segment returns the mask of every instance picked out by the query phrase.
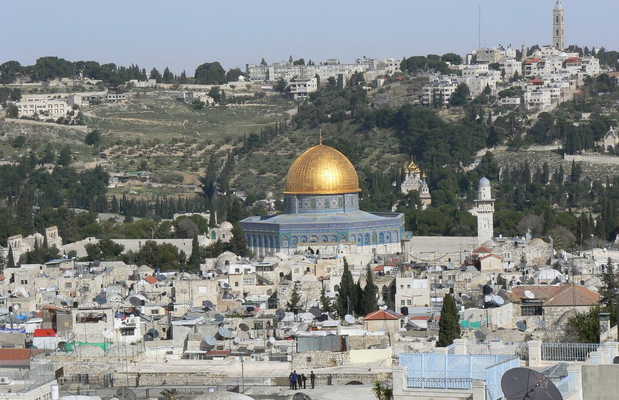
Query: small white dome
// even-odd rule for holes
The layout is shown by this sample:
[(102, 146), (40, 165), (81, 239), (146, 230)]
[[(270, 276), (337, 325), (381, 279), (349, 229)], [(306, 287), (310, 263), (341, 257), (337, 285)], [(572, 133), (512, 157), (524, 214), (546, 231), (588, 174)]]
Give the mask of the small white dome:
[(480, 188), (483, 187), (488, 187), (490, 186), (490, 182), (486, 177), (482, 177), (480, 180), (479, 184)]
[(233, 229), (233, 225), (229, 222), (227, 221), (225, 221), (220, 224), (220, 229), (227, 230), (231, 231)]

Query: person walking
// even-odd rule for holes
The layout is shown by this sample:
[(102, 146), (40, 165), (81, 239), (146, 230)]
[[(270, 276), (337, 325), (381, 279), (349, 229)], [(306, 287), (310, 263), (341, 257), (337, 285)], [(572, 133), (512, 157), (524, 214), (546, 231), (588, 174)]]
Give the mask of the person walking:
[(292, 391), (293, 389), (293, 375), (292, 371), (289, 375), (289, 387)]
[(300, 376), (303, 389), (306, 389), (306, 386), (307, 378), (304, 373), (302, 374), (300, 375), (302, 376)]
[(311, 389), (314, 389), (315, 387), (315, 379), (316, 377), (313, 371), (313, 369), (310, 373), (310, 377)]

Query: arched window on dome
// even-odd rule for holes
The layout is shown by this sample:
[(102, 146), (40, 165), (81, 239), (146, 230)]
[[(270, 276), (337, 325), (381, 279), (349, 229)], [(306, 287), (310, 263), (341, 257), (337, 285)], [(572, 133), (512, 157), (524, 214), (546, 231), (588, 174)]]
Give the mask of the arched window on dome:
[(306, 244), (304, 243), (308, 243), (308, 239), (307, 236), (302, 236), (300, 242)]
[(324, 235), (321, 238), (321, 242), (326, 243), (329, 241), (328, 236)]
[(385, 235), (385, 241), (388, 243), (392, 242), (391, 241), (391, 234), (390, 232), (386, 232)]
[(357, 241), (359, 245), (363, 245), (364, 241), (363, 239), (363, 235), (361, 234), (358, 235), (358, 239)]
[(329, 241), (332, 243), (336, 243), (338, 242), (337, 237), (338, 236), (333, 235), (331, 237), (330, 235)]
[(316, 235), (312, 235), (310, 238), (310, 243), (317, 243), (319, 240), (318, 236)]
[(292, 239), (292, 247), (296, 247), (299, 242), (299, 238), (297, 236), (293, 236)]
[(383, 232), (382, 231), (379, 235), (379, 243), (381, 244), (385, 243), (385, 233)]
[(396, 242), (400, 239), (398, 239), (399, 235), (397, 231), (393, 233), (393, 241)]
[(365, 245), (369, 245), (371, 244), (370, 239), (370, 234), (368, 233), (366, 233), (364, 237), (364, 243)]
[(378, 241), (378, 236), (376, 232), (372, 232), (372, 244), (376, 244)]

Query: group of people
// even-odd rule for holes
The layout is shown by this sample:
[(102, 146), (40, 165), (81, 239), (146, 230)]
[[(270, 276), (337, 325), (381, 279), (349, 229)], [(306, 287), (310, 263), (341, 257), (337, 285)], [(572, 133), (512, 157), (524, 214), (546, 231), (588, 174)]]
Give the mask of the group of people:
[[(306, 389), (307, 378), (304, 373), (298, 375), (295, 369), (294, 371), (290, 373), (289, 377), (290, 389), (293, 390), (302, 389)], [(309, 377), (310, 381), (311, 389), (314, 389), (315, 385), (315, 375), (313, 371), (311, 371)]]

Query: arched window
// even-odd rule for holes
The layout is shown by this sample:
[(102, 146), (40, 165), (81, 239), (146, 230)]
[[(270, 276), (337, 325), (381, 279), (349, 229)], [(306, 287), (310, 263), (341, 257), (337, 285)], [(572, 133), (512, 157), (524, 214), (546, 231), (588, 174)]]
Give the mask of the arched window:
[(371, 244), (370, 239), (370, 234), (368, 233), (366, 233), (364, 237), (364, 243), (365, 245), (369, 245)]
[(321, 242), (325, 243), (329, 241), (327, 236), (325, 235), (324, 234), (321, 238)]
[(385, 243), (385, 235), (382, 231), (379, 235), (379, 243)]

